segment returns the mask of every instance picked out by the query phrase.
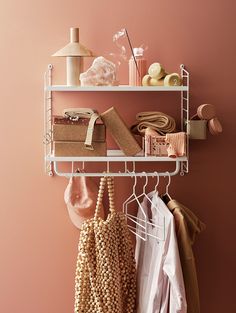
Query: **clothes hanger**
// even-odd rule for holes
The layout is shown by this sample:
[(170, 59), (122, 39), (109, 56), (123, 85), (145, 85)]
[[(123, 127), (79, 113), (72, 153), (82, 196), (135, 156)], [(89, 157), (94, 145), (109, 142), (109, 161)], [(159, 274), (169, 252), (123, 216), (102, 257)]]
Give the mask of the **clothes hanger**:
[[(138, 226), (135, 227), (130, 225), (128, 226), (132, 232), (133, 233), (145, 241), (147, 240), (147, 236), (150, 236), (159, 240), (163, 240), (163, 238), (152, 234), (147, 231), (147, 226), (149, 225), (153, 227), (161, 228), (162, 230), (163, 226), (157, 225), (150, 221), (149, 220), (139, 200), (142, 197), (146, 198), (150, 203), (152, 207), (154, 207), (158, 212), (161, 216), (163, 218), (164, 218), (162, 213), (160, 211), (157, 206), (153, 204), (152, 200), (148, 197), (145, 191), (145, 189), (148, 183), (148, 177), (146, 173), (144, 172), (146, 175), (146, 179), (145, 183), (143, 187), (143, 193), (137, 196), (133, 189), (133, 194), (126, 200), (123, 206), (123, 211), (128, 219), (132, 221), (132, 222)], [(128, 205), (135, 201), (137, 201), (141, 210), (142, 214), (144, 217), (144, 219), (138, 217), (133, 215), (128, 212)], [(135, 186), (136, 187), (137, 180), (136, 179)], [(135, 193), (135, 197), (131, 196)], [(141, 236), (141, 234), (144, 234), (144, 237)], [(145, 230), (143, 224), (143, 223), (145, 224)], [(141, 224), (138, 222), (144, 222)]]
[[(131, 220), (134, 224), (138, 225), (139, 229), (139, 233), (136, 232), (136, 227), (133, 226), (128, 224), (128, 227), (132, 233), (133, 233), (145, 241), (147, 240), (147, 217), (139, 200), (136, 194), (137, 176), (135, 172), (133, 170), (132, 174), (133, 172), (134, 179), (133, 192), (123, 203), (123, 212), (128, 220)], [(136, 201), (141, 210), (143, 217), (143, 219), (140, 219), (136, 216), (128, 212), (128, 204), (134, 201), (135, 201)], [(144, 236), (140, 235), (143, 234), (144, 234)], [(139, 221), (141, 222), (143, 223), (139, 223)]]
[(166, 186), (166, 190), (164, 195), (161, 196), (163, 197), (161, 197), (165, 204), (166, 204), (170, 201), (172, 200), (172, 199), (169, 193), (169, 188), (171, 181), (171, 177), (169, 172), (165, 172), (168, 174), (168, 182)]
[(147, 198), (151, 203), (152, 201), (149, 196), (148, 196), (146, 192), (146, 188), (148, 184), (148, 176), (146, 172), (143, 172), (144, 175), (145, 173), (145, 179), (146, 177), (145, 184), (143, 186), (143, 192), (139, 195), (136, 197), (139, 198), (143, 196)]
[(155, 186), (154, 189), (155, 192), (158, 193), (157, 186), (158, 188), (160, 178), (158, 172), (156, 171), (153, 173), (156, 174), (157, 181)]

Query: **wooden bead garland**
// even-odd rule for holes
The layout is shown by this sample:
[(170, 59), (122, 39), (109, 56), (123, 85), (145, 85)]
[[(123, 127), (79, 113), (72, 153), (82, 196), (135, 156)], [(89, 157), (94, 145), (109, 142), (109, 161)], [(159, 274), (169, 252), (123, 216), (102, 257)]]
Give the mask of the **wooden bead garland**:
[[(103, 177), (100, 181), (97, 203), (94, 218), (84, 222), (82, 228), (78, 248), (78, 253), (75, 282), (75, 298), (74, 313), (135, 313), (136, 285), (136, 270), (133, 249), (125, 217), (122, 212), (115, 212), (114, 197), (114, 178), (110, 177)], [(99, 217), (99, 213), (106, 182), (108, 187), (109, 203), (109, 214), (106, 221)]]

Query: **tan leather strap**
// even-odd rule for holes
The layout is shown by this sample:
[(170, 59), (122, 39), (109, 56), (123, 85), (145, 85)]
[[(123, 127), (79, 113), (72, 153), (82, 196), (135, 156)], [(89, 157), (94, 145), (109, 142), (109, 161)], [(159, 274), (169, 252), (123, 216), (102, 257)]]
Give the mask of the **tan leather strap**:
[(94, 218), (97, 219), (99, 216), (100, 210), (102, 203), (104, 192), (105, 186), (107, 182), (108, 189), (109, 205), (109, 211), (110, 213), (114, 213), (115, 212), (114, 193), (114, 179), (115, 178), (106, 176), (107, 177), (102, 177), (100, 180), (100, 184), (99, 188), (97, 201)]
[(93, 113), (90, 118), (89, 124), (87, 130), (86, 139), (84, 144), (85, 144), (86, 149), (93, 150), (94, 150), (93, 146), (92, 145), (92, 141), (94, 129), (94, 124), (95, 126), (96, 121), (99, 117), (100, 116), (96, 113)]

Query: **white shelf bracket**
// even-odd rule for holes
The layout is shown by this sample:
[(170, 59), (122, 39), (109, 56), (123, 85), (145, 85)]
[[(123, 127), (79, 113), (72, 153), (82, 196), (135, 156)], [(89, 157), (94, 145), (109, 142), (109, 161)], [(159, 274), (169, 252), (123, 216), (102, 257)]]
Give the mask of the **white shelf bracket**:
[[(43, 141), (44, 145), (44, 155), (51, 155), (52, 153), (52, 92), (48, 87), (52, 85), (52, 73), (53, 65), (49, 64), (45, 73), (44, 74), (44, 137)], [(45, 171), (49, 176), (53, 176), (54, 171), (53, 170), (53, 162), (49, 161), (45, 156)]]
[(182, 131), (186, 132), (186, 137), (187, 135), (186, 142), (186, 154), (187, 158), (185, 161), (181, 161), (181, 166), (180, 175), (182, 176), (187, 173), (189, 172), (189, 135), (187, 134), (187, 124), (189, 120), (189, 86), (190, 88), (189, 79), (189, 73), (185, 68), (183, 64), (181, 64), (180, 67), (181, 72), (181, 76), (183, 80), (183, 85), (187, 87), (187, 89), (182, 91), (181, 92), (181, 131)]

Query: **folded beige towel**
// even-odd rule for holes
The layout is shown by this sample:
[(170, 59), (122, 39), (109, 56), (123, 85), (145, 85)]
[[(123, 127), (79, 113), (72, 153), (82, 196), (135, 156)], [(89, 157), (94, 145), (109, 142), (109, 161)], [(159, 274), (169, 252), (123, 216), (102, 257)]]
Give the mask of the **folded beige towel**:
[(136, 115), (136, 118), (137, 122), (133, 125), (131, 127), (132, 132), (138, 134), (144, 134), (145, 131), (147, 127), (149, 127), (158, 132), (158, 133), (162, 135), (175, 131), (176, 125), (174, 118), (166, 114), (161, 112), (152, 111), (149, 111), (145, 112), (141, 112)]

